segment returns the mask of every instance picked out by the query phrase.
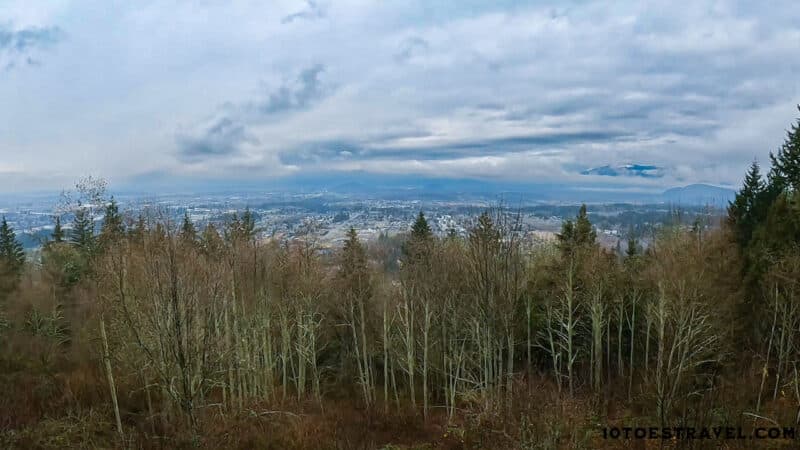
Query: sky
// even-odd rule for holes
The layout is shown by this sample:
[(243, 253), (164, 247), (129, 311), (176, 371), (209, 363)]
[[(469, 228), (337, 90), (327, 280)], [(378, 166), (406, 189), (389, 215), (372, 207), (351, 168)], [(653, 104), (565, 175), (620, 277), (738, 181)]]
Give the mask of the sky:
[[(304, 177), (409, 176), (533, 183), (622, 183), (634, 189), (703, 183), (736, 186), (753, 158), (767, 165), (769, 152), (777, 149), (800, 112), (800, 10), (795, 0), (753, 1), (520, 1), (426, 0), (188, 1), (65, 1), (1, 0), (0, 5), (0, 192), (60, 189), (89, 174), (106, 178), (112, 186), (162, 179), (253, 181)], [(580, 173), (592, 168), (629, 164), (656, 165), (658, 176), (639, 177), (636, 171), (617, 171), (617, 176)]]

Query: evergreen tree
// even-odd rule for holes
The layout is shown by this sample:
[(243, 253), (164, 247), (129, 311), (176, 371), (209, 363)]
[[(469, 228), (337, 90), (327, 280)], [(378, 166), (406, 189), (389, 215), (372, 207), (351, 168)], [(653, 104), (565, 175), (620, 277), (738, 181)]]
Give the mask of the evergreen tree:
[[(789, 190), (796, 192), (800, 191), (800, 118), (798, 118), (795, 124), (792, 125), (782, 146), (775, 155), (770, 152), (772, 167), (769, 178), (771, 183), (780, 191)], [(800, 111), (800, 104), (798, 108)]]
[(187, 242), (194, 242), (196, 239), (196, 230), (192, 222), (189, 217), (187, 212), (185, 212), (181, 229), (180, 235), (181, 239)]
[(95, 243), (94, 228), (94, 224), (88, 212), (85, 208), (80, 207), (76, 210), (70, 237), (70, 242), (78, 248), (85, 255), (90, 254), (94, 251)]
[(411, 235), (413, 239), (420, 241), (424, 241), (430, 239), (432, 235), (432, 231), (422, 211), (420, 211), (417, 218), (412, 226)]
[(638, 248), (638, 243), (635, 237), (630, 233), (627, 242), (626, 254), (626, 258), (633, 258), (639, 253)]
[(584, 247), (590, 247), (596, 245), (596, 233), (588, 217), (587, 209), (584, 203), (578, 213), (574, 222), (571, 220), (566, 220), (562, 225), (561, 233), (557, 234), (558, 246), (564, 254), (568, 255), (573, 253), (576, 249)]
[(55, 224), (54, 229), (52, 235), (53, 242), (60, 243), (64, 241), (65, 236), (61, 224), (60, 216), (55, 216)]
[(0, 224), (0, 274), (5, 275), (9, 275), (16, 277), (21, 273), (24, 266), (25, 258), (24, 250), (22, 244), (16, 239), (16, 235), (14, 231), (9, 225), (4, 215)]
[(347, 238), (344, 244), (338, 276), (343, 288), (348, 293), (362, 300), (368, 298), (371, 294), (366, 252), (359, 239), (355, 229), (352, 226), (347, 233)]
[(430, 253), (432, 240), (433, 236), (432, 231), (423, 213), (421, 210), (412, 226), (410, 236), (407, 242), (405, 242), (402, 249), (406, 262), (417, 263), (427, 261), (427, 257)]
[(587, 209), (585, 204), (582, 204), (575, 222), (575, 243), (578, 245), (594, 245), (596, 242), (596, 232), (588, 218)]
[(213, 256), (219, 256), (223, 246), (223, 242), (215, 226), (211, 223), (209, 223), (204, 230), (200, 242), (203, 251), (206, 255)]
[(255, 218), (248, 206), (240, 218), (236, 212), (228, 223), (224, 233), (226, 239), (230, 242), (246, 242), (252, 240), (255, 236)]
[(103, 245), (104, 246), (123, 236), (125, 232), (122, 216), (120, 215), (117, 203), (112, 197), (105, 209), (103, 224), (101, 229), (100, 238)]
[(242, 216), (241, 223), (241, 233), (243, 238), (247, 240), (254, 239), (256, 230), (255, 227), (255, 218), (248, 206)]
[(734, 199), (728, 206), (728, 223), (733, 227), (737, 241), (743, 247), (747, 246), (751, 238), (757, 224), (763, 219), (767, 209), (764, 201), (765, 191), (765, 185), (760, 172), (760, 168), (757, 162), (753, 161), (745, 178), (743, 187), (736, 195)]
[(494, 248), (498, 246), (500, 241), (500, 233), (495, 226), (493, 221), (488, 212), (484, 212), (479, 216), (477, 225), (470, 231), (470, 242), (474, 245), (479, 245), (485, 247)]

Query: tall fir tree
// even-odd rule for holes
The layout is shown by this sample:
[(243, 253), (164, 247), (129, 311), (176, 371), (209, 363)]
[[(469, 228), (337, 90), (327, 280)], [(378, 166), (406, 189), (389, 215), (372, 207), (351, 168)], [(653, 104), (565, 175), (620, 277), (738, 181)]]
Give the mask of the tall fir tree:
[(60, 216), (55, 216), (55, 222), (54, 229), (52, 235), (52, 240), (56, 243), (60, 243), (64, 241), (65, 234), (61, 225), (61, 220)]
[(347, 234), (342, 253), (338, 277), (342, 284), (342, 288), (349, 294), (353, 295), (363, 300), (369, 297), (371, 292), (370, 290), (369, 275), (366, 252), (358, 237), (356, 230), (352, 226)]
[(764, 196), (766, 187), (760, 172), (760, 167), (757, 161), (753, 161), (745, 177), (744, 183), (742, 187), (728, 207), (728, 223), (733, 227), (737, 241), (742, 247), (748, 245), (757, 224), (764, 219), (767, 209)]
[(412, 227), (411, 233), (412, 239), (421, 240), (425, 240), (429, 239), (432, 235), (432, 231), (423, 212), (420, 211)]
[(596, 245), (596, 241), (597, 235), (588, 217), (587, 207), (584, 203), (580, 208), (578, 213), (574, 222), (571, 220), (566, 220), (562, 225), (561, 233), (557, 234), (558, 246), (565, 255), (571, 254), (579, 248), (590, 247)]
[(426, 262), (430, 253), (432, 240), (433, 236), (432, 231), (423, 212), (421, 210), (411, 228), (411, 232), (408, 240), (403, 244), (402, 251), (406, 263), (417, 263)]
[(193, 242), (197, 239), (197, 234), (194, 225), (189, 217), (187, 212), (185, 212), (181, 228), (180, 235), (181, 239), (186, 242)]
[(16, 277), (21, 273), (24, 266), (25, 258), (24, 250), (22, 244), (17, 240), (16, 235), (13, 229), (8, 223), (4, 215), (0, 226), (0, 273)]
[(125, 230), (124, 223), (117, 204), (113, 197), (112, 197), (105, 209), (103, 223), (100, 234), (100, 241), (103, 248), (125, 235)]
[(89, 255), (93, 253), (95, 245), (94, 226), (93, 220), (88, 212), (85, 208), (80, 207), (76, 210), (70, 237), (70, 242), (74, 245), (85, 255)]
[(625, 256), (629, 259), (637, 256), (639, 253), (638, 247), (639, 245), (634, 235), (631, 232), (628, 237), (626, 251)]
[[(800, 191), (800, 117), (787, 133), (787, 136), (783, 144), (776, 154), (770, 153), (770, 158), (772, 166), (769, 176), (770, 183), (775, 185), (779, 191), (789, 190), (796, 192)], [(797, 109), (800, 110), (800, 104)]]

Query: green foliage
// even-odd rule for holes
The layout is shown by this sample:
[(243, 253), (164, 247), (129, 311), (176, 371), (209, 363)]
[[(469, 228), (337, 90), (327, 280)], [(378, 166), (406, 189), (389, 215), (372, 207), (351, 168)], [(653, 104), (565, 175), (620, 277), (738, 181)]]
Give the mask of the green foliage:
[(8, 276), (16, 278), (20, 275), (24, 266), (25, 258), (24, 250), (21, 243), (16, 239), (16, 235), (14, 231), (8, 223), (4, 216), (0, 225), (0, 276)]
[(43, 248), (42, 257), (42, 266), (55, 282), (57, 286), (64, 288), (68, 288), (77, 284), (88, 269), (88, 261), (78, 248), (65, 242), (52, 242)]
[(94, 232), (94, 223), (89, 213), (86, 208), (79, 207), (75, 212), (72, 229), (70, 233), (70, 242), (79, 249), (81, 253), (87, 256), (92, 255), (95, 250), (96, 242)]
[[(794, 192), (800, 192), (800, 118), (798, 118), (787, 133), (787, 136), (783, 144), (776, 154), (770, 154), (770, 158), (772, 165), (772, 169), (770, 173), (770, 182), (778, 187), (778, 190), (790, 190)], [(800, 104), (797, 109), (800, 110)]]
[(411, 231), (412, 239), (420, 241), (426, 240), (431, 238), (432, 232), (430, 227), (422, 211), (420, 211), (412, 227)]
[(123, 236), (125, 231), (125, 230), (121, 214), (120, 216), (118, 205), (112, 196), (109, 203), (106, 207), (103, 221), (103, 225), (101, 229), (101, 235), (107, 239), (114, 239)]
[(591, 247), (596, 245), (596, 241), (597, 235), (588, 217), (586, 205), (582, 204), (574, 222), (571, 220), (566, 220), (562, 225), (562, 230), (557, 236), (559, 247), (564, 255), (571, 255), (577, 250)]
[(248, 206), (240, 218), (235, 212), (231, 219), (227, 224), (225, 231), (225, 239), (231, 243), (252, 241), (256, 235), (255, 218)]
[(414, 264), (427, 263), (431, 254), (433, 239), (432, 231), (422, 211), (421, 210), (411, 228), (411, 232), (408, 240), (403, 246), (404, 263)]
[(57, 215), (55, 218), (55, 223), (54, 230), (52, 234), (52, 238), (53, 242), (60, 243), (64, 241), (65, 235), (61, 225), (61, 218)]
[(338, 278), (342, 282), (342, 286), (345, 291), (362, 299), (370, 297), (371, 293), (366, 253), (358, 238), (356, 230), (351, 227), (347, 234), (347, 238), (342, 251), (340, 266), (338, 273)]
[(736, 195), (734, 200), (729, 204), (728, 211), (728, 222), (735, 230), (737, 240), (742, 247), (747, 246), (758, 223), (763, 220), (768, 206), (765, 202), (766, 185), (762, 179), (758, 163), (754, 160), (745, 178), (744, 184), (742, 188)]
[(181, 228), (180, 235), (181, 239), (185, 242), (192, 243), (197, 239), (197, 234), (194, 225), (190, 219), (187, 212), (185, 212)]

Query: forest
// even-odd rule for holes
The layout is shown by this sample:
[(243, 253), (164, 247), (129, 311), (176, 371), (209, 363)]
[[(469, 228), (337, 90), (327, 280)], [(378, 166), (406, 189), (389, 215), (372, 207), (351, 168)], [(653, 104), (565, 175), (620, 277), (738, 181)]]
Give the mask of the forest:
[(476, 216), (467, 236), (434, 236), (422, 211), (406, 235), (365, 244), (352, 228), (342, 249), (333, 254), (319, 252), (312, 232), (287, 242), (261, 238), (250, 210), (241, 211), (225, 222), (198, 229), (187, 216), (178, 224), (156, 209), (132, 217), (122, 214), (101, 180), (82, 181), (63, 205), (75, 216), (67, 228), (54, 213), (54, 230), (37, 258), (27, 257), (5, 218), (0, 226), (0, 448), (536, 449), (651, 448), (798, 448), (797, 437), (785, 435), (765, 440), (609, 439), (602, 430), (613, 427), (740, 427), (745, 436), (758, 427), (787, 430), (800, 424), (800, 118), (791, 124), (782, 146), (771, 154), (766, 172), (754, 161), (723, 223), (710, 227), (677, 225), (661, 229), (655, 240), (644, 247), (631, 236), (625, 251), (603, 250), (584, 206), (565, 222), (555, 242), (530, 245), (519, 230), (517, 214), (499, 207)]

